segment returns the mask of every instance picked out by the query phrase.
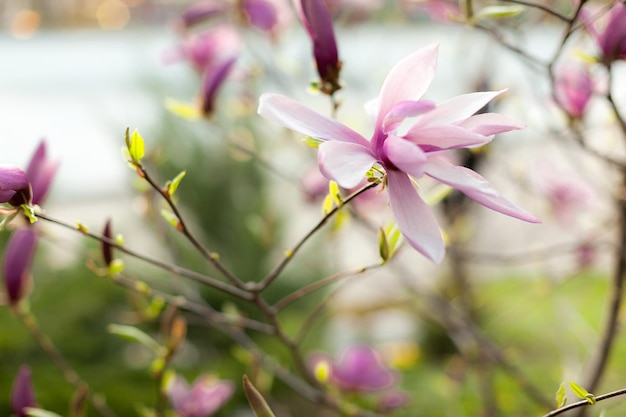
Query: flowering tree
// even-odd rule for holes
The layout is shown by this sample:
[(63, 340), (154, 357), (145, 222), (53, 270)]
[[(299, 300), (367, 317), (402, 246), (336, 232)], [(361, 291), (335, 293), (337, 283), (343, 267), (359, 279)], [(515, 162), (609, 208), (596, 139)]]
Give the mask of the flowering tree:
[[(199, 152), (204, 162), (160, 164), (158, 146), (127, 127), (122, 144), (125, 161), (141, 183), (148, 207), (146, 218), (157, 236), (166, 236), (165, 255), (148, 253), (127, 243), (114, 218), (94, 227), (47, 212), (45, 202), (60, 162), (47, 156), (49, 142), (41, 141), (27, 168), (0, 164), (0, 198), (3, 230), (10, 234), (3, 252), (3, 302), (71, 386), (69, 416), (117, 416), (117, 411), (39, 324), (36, 313), (37, 247), (53, 224), (98, 244), (98, 250), (86, 255), (91, 272), (126, 292), (136, 313), (122, 323), (110, 323), (105, 330), (150, 353), (143, 371), (153, 386), (151, 400), (135, 407), (140, 416), (205, 417), (213, 414), (382, 416), (387, 415), (557, 415), (576, 408), (580, 416), (591, 406), (626, 393), (614, 352), (619, 346), (624, 280), (626, 276), (626, 168), (619, 140), (626, 137), (625, 101), (619, 87), (626, 53), (626, 5), (622, 2), (556, 2), (400, 1), (387, 4), (375, 1), (247, 0), (230, 2), (204, 1), (190, 5), (175, 23), (181, 44), (166, 53), (167, 63), (183, 61), (198, 71), (199, 87), (195, 104), (166, 100), (166, 109), (187, 122), (203, 123), (208, 131), (223, 136), (214, 139), (251, 163), (255, 171), (217, 193), (210, 191), (211, 178), (198, 180), (211, 165), (226, 164), (223, 152)], [(476, 87), (444, 100), (430, 99), (445, 47), (418, 39), (377, 86), (378, 96), (362, 103), (374, 129), (367, 135), (341, 114), (358, 90), (342, 80), (351, 63), (342, 52), (341, 40), (354, 26), (337, 30), (337, 21), (373, 30), (379, 22), (403, 16), (409, 34), (422, 25), (454, 27), (472, 33), (523, 68), (531, 83), (498, 86), (503, 68), (491, 61), (475, 80)], [(218, 201), (255, 191), (269, 181), (265, 174), (306, 193), (306, 203), (323, 209), (298, 238), (277, 239), (265, 212), (236, 219), (237, 224), (254, 224), (265, 253), (251, 267), (247, 242), (205, 231), (204, 225), (247, 204), (245, 198), (223, 208)], [(276, 93), (297, 78), (262, 58), (289, 36), (307, 37), (315, 81)], [(14, 416), (57, 416), (38, 395), (47, 389), (36, 381), (37, 369), (22, 365), (16, 374), (9, 396)], [(352, 323), (331, 335), (343, 343), (324, 343), (320, 335), (332, 328), (321, 319), (342, 307), (341, 296), (357, 298), (371, 276), (396, 292), (391, 298), (378, 286), (374, 299), (357, 305), (346, 316)], [(609, 279), (603, 322), (589, 331), (570, 330), (596, 288)], [(285, 171), (286, 158), (268, 157), (286, 147), (317, 157), (318, 175), (307, 183), (305, 168), (295, 175)], [(470, 201), (520, 221), (517, 233), (542, 236), (511, 251), (516, 232), (474, 208)], [(537, 281), (535, 263), (545, 265), (562, 256), (569, 259), (570, 270)], [(524, 40), (538, 24), (550, 24), (549, 51)], [(195, 349), (220, 351), (208, 366), (189, 353), (198, 328), (205, 334)], [(563, 297), (559, 291), (597, 266), (600, 277)], [(373, 324), (382, 311), (385, 330), (410, 329), (381, 343)], [(315, 279), (291, 281), (290, 269), (314, 270)], [(213, 183), (232, 181), (237, 169), (230, 164)], [(281, 214), (294, 206), (282, 198), (267, 211)], [(511, 279), (511, 264), (526, 265), (524, 280)], [(497, 269), (496, 279), (486, 283), (480, 265)], [(326, 228), (334, 232), (321, 248), (312, 246)], [(301, 205), (291, 215), (301, 225), (309, 221)], [(309, 88), (306, 105), (289, 97)], [(550, 350), (547, 355), (527, 359), (525, 350)], [(547, 235), (572, 237), (550, 245), (542, 241)], [(556, 298), (547, 310), (539, 299), (547, 293)], [(185, 358), (192, 363), (192, 380), (183, 373)], [(157, 269), (164, 279), (152, 278), (143, 266)], [(224, 358), (237, 359), (237, 367), (220, 366)], [(310, 108), (321, 101), (327, 104), (327, 113)], [(523, 325), (532, 314), (539, 315), (529, 328)], [(357, 267), (345, 261), (359, 252)], [(339, 239), (345, 239), (350, 249), (341, 252)], [(559, 308), (555, 322), (545, 315)], [(237, 408), (244, 398), (251, 411)], [(456, 75), (472, 68), (452, 68)], [(522, 342), (514, 333), (528, 332)], [(424, 336), (416, 343), (416, 328)]]

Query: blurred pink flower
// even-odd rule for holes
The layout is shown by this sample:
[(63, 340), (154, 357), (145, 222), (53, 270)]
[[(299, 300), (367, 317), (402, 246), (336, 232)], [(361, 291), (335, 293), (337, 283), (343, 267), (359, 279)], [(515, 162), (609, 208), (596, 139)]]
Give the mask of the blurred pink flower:
[(28, 176), (23, 170), (16, 166), (10, 165), (0, 164), (0, 203), (8, 203), (13, 206), (17, 207), (23, 204), (29, 204), (32, 200), (32, 190)]
[(31, 372), (29, 367), (25, 365), (22, 365), (19, 370), (14, 381), (11, 393), (11, 407), (15, 417), (28, 417), (24, 409), (28, 407), (36, 407), (36, 400), (34, 391), (31, 380)]
[(228, 11), (229, 6), (226, 2), (215, 0), (205, 0), (201, 1), (198, 1), (192, 4), (186, 9), (183, 12), (180, 17), (182, 23), (185, 27), (189, 27), (205, 21), (210, 18), (221, 15)]
[[(490, 142), (495, 134), (522, 128), (523, 125), (501, 114), (491, 113), (474, 114), (503, 91), (466, 94), (447, 101), (438, 106), (429, 101), (420, 100), (435, 75), (437, 56), (437, 45), (431, 45), (417, 51), (397, 64), (388, 75), (380, 92), (374, 133), (370, 141), (345, 125), (321, 115), (286, 97), (274, 94), (261, 95), (258, 112), (262, 116), (304, 134), (322, 141), (318, 150), (318, 165), (323, 174), (349, 190), (361, 181), (374, 164), (385, 170), (391, 206), (399, 228), (405, 238), (416, 250), (435, 262), (441, 262), (446, 249), (432, 209), (419, 197), (412, 180), (425, 175), (459, 190), (482, 205), (507, 215), (530, 222), (540, 222), (535, 217), (505, 199), (482, 177), (472, 170), (452, 164), (442, 157), (441, 151), (479, 146)], [(409, 117), (414, 118), (405, 134), (397, 131), (401, 123)]]
[(182, 377), (176, 376), (168, 388), (167, 393), (171, 404), (174, 411), (178, 417), (206, 417), (213, 414), (229, 400), (234, 391), (234, 385), (229, 381), (221, 381), (210, 375), (205, 375), (196, 379), (190, 388), (187, 383)]
[(617, 1), (611, 8), (603, 19), (603, 22), (599, 24), (592, 23), (592, 17), (588, 8), (584, 8), (581, 13), (581, 17), (587, 29), (596, 42), (601, 52), (601, 58), (604, 63), (609, 63), (615, 60), (622, 59), (626, 59), (626, 5), (621, 1)]
[(336, 362), (331, 363), (330, 382), (345, 391), (376, 391), (385, 389), (393, 386), (396, 382), (396, 378), (392, 371), (385, 365), (377, 352), (367, 345), (357, 345), (348, 347), (344, 350)]
[(295, 6), (303, 25), (307, 31), (313, 43), (313, 53), (316, 64), (317, 71), (320, 77), (320, 90), (326, 94), (332, 95), (336, 91), (340, 89), (339, 78), (341, 67), (341, 61), (339, 61), (337, 45), (334, 31), (332, 18), (327, 6), (323, 0), (295, 0)]
[(535, 179), (536, 187), (541, 194), (546, 198), (556, 219), (565, 226), (570, 226), (581, 211), (591, 206), (596, 199), (596, 194), (592, 186), (586, 181), (571, 171), (557, 170), (552, 162), (548, 161), (543, 161), (534, 171), (536, 176)]
[(562, 66), (555, 75), (554, 90), (554, 95), (557, 102), (570, 117), (574, 118), (580, 118), (584, 113), (588, 103), (594, 91), (594, 83), (585, 68), (576, 64)]

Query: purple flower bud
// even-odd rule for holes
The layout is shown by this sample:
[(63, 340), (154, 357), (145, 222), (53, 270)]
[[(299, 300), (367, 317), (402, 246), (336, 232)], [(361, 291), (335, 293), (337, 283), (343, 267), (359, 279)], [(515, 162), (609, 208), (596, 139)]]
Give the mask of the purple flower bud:
[(0, 203), (8, 203), (13, 206), (17, 207), (23, 204), (29, 204), (32, 199), (32, 191), (28, 175), (18, 167), (9, 165), (0, 164)]
[(341, 68), (341, 63), (338, 57), (338, 51), (333, 26), (332, 17), (326, 5), (323, 0), (301, 0), (296, 3), (302, 22), (313, 42), (313, 54), (316, 62), (317, 70), (321, 80), (320, 90), (325, 93), (331, 95), (341, 88), (339, 81), (339, 76)]
[(603, 28), (597, 29), (591, 20), (590, 14), (587, 8), (581, 12), (581, 17), (587, 29), (595, 40), (601, 52), (603, 62), (608, 63), (620, 59), (626, 59), (626, 4), (620, 1), (615, 4), (609, 11), (605, 19), (606, 23)]
[[(101, 250), (105, 264), (108, 266), (112, 263), (113, 259), (113, 248), (110, 244), (106, 242), (101, 242)], [(111, 223), (111, 219), (108, 219), (103, 230), (103, 236), (109, 239), (112, 239)]]
[(236, 61), (237, 57), (232, 57), (216, 64), (206, 69), (203, 76), (202, 85), (201, 111), (205, 116), (209, 116), (214, 112), (217, 93), (232, 69)]
[(16, 417), (28, 417), (24, 411), (24, 408), (36, 406), (35, 394), (32, 386), (31, 377), (31, 372), (28, 366), (24, 365), (20, 367), (20, 368), (14, 382), (11, 394), (11, 398), (12, 410), (15, 416)]
[(403, 407), (409, 403), (411, 397), (407, 392), (401, 391), (390, 391), (382, 394), (378, 400), (377, 407), (377, 411), (384, 413), (388, 413), (393, 411), (399, 408)]
[(29, 163), (26, 173), (31, 183), (32, 189), (32, 204), (42, 204), (48, 193), (53, 178), (59, 166), (59, 161), (49, 159), (47, 153), (47, 146), (45, 140), (41, 140)]
[(209, 375), (198, 377), (190, 388), (187, 382), (182, 378), (177, 376), (169, 386), (167, 392), (172, 408), (179, 417), (206, 417), (211, 415), (217, 411), (232, 395), (234, 391), (234, 385), (229, 381), (220, 381)]
[(30, 266), (36, 249), (37, 237), (35, 229), (28, 227), (14, 231), (11, 236), (4, 251), (3, 264), (2, 266), (5, 290), (7, 295), (8, 301), (11, 305), (17, 304), (24, 296), (28, 287), (28, 283), (30, 275)]

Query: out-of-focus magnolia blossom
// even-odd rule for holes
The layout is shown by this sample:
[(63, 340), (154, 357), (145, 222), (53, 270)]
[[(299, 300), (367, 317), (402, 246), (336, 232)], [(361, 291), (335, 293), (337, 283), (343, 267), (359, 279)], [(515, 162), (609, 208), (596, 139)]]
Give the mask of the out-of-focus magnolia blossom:
[(621, 1), (616, 1), (615, 3), (599, 23), (594, 21), (594, 16), (588, 8), (584, 8), (581, 13), (581, 17), (591, 35), (594, 39), (600, 50), (602, 62), (609, 63), (615, 60), (626, 59), (626, 5)]
[(561, 67), (556, 73), (554, 85), (554, 95), (557, 102), (568, 115), (573, 118), (578, 118), (582, 117), (586, 109), (587, 105), (593, 94), (594, 90), (594, 84), (586, 69), (580, 65), (574, 64)]
[(288, 8), (286, 0), (241, 0), (230, 2), (219, 0), (205, 0), (194, 3), (185, 10), (183, 12), (180, 17), (180, 22), (183, 28), (190, 28), (201, 23), (205, 23), (209, 20), (222, 18), (227, 20), (240, 22), (245, 26), (249, 26), (269, 35), (275, 35), (278, 30), (285, 25), (288, 12)]
[(555, 217), (563, 226), (571, 226), (579, 213), (588, 208), (597, 200), (597, 196), (592, 186), (584, 179), (572, 172), (563, 170), (556, 169), (553, 163), (548, 161), (544, 161), (534, 170), (535, 174), (534, 181), (536, 185), (536, 189), (546, 198)]
[(405, 405), (408, 401), (408, 396), (404, 392), (392, 390), (399, 382), (397, 375), (386, 365), (378, 353), (372, 347), (365, 345), (353, 345), (345, 349), (336, 361), (326, 355), (320, 354), (314, 355), (310, 361), (316, 375), (324, 374), (326, 382), (338, 388), (343, 392), (352, 394), (361, 393), (378, 393), (378, 409), (388, 411)]
[(296, 8), (301, 20), (313, 43), (313, 54), (315, 61), (317, 71), (320, 77), (320, 91), (326, 94), (331, 95), (341, 88), (339, 80), (342, 63), (339, 59), (338, 50), (333, 25), (332, 17), (328, 8), (323, 0), (294, 0)]
[(23, 170), (16, 166), (10, 165), (0, 164), (0, 203), (7, 203), (15, 207), (17, 207), (23, 204), (30, 204), (32, 200), (32, 191), (28, 175)]
[(460, 9), (458, 1), (444, 0), (401, 0), (400, 5), (406, 10), (412, 13), (417, 12), (426, 14), (430, 19), (436, 22), (449, 24), (455, 21), (461, 21), (463, 14)]
[[(405, 238), (416, 250), (435, 262), (440, 262), (445, 254), (445, 246), (435, 217), (430, 207), (420, 198), (413, 181), (424, 175), (455, 188), (484, 206), (507, 215), (530, 222), (540, 222), (535, 217), (505, 199), (482, 177), (472, 170), (450, 163), (442, 152), (453, 149), (477, 147), (489, 143), (496, 134), (522, 128), (522, 124), (504, 115), (493, 113), (474, 114), (504, 91), (471, 93), (459, 96), (438, 105), (430, 101), (419, 100), (434, 77), (438, 52), (437, 44), (420, 49), (395, 65), (385, 80), (378, 98), (374, 132), (370, 141), (338, 121), (327, 118), (284, 96), (266, 93), (260, 97), (259, 115), (321, 141), (318, 151), (318, 164), (322, 174), (348, 189), (356, 186), (374, 165), (385, 171), (391, 206), (399, 228)], [(400, 132), (400, 126), (409, 117), (413, 119)]]
[(169, 385), (167, 390), (167, 394), (174, 411), (178, 417), (206, 417), (213, 414), (229, 400), (234, 391), (234, 385), (229, 381), (221, 381), (210, 375), (205, 375), (197, 378), (191, 386), (180, 376), (176, 376)]
[(19, 370), (14, 381), (11, 393), (11, 406), (14, 417), (27, 417), (25, 410), (25, 408), (36, 406), (36, 399), (34, 390), (32, 385), (30, 368), (24, 364)]

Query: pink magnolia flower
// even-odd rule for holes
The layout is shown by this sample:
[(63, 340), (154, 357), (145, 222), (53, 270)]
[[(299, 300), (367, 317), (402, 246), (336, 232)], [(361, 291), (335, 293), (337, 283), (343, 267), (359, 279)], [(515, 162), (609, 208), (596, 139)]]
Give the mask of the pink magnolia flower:
[(339, 75), (341, 68), (341, 62), (338, 57), (338, 52), (331, 14), (328, 8), (323, 0), (295, 0), (296, 9), (304, 26), (308, 33), (313, 43), (313, 53), (321, 83), (320, 90), (325, 93), (331, 95), (341, 88), (339, 81)]
[(576, 65), (569, 65), (561, 68), (556, 74), (554, 88), (554, 95), (557, 102), (570, 117), (575, 118), (581, 118), (594, 91), (594, 83), (586, 70), (582, 66)]
[(176, 376), (166, 392), (168, 396), (173, 409), (178, 417), (206, 417), (211, 415), (217, 411), (232, 395), (234, 391), (234, 387), (232, 383), (228, 381), (220, 381), (209, 375), (198, 377), (190, 387), (182, 377)]
[(202, 0), (194, 3), (184, 10), (180, 17), (182, 24), (186, 27), (190, 27), (199, 23), (203, 22), (212, 17), (221, 15), (228, 11), (228, 5), (226, 2), (215, 0)]
[(10, 165), (0, 164), (0, 203), (8, 203), (13, 206), (17, 207), (23, 204), (29, 204), (32, 199), (32, 190), (28, 176), (23, 170), (16, 166)]
[(36, 407), (36, 400), (34, 391), (31, 380), (31, 372), (28, 366), (22, 365), (19, 370), (14, 381), (11, 393), (11, 405), (13, 413), (16, 417), (28, 417), (24, 409), (28, 407)]
[(603, 62), (608, 63), (620, 59), (626, 59), (626, 5), (620, 0), (609, 10), (605, 20), (606, 24), (599, 28), (591, 22), (591, 17), (587, 9), (583, 9), (583, 13), (581, 13), (581, 17), (591, 35), (595, 40), (601, 52)]
[[(438, 52), (436, 44), (421, 49), (399, 62), (388, 75), (380, 92), (374, 132), (370, 141), (338, 121), (327, 118), (284, 96), (273, 94), (262, 94), (258, 111), (260, 115), (304, 134), (321, 140), (318, 151), (318, 164), (322, 174), (348, 189), (357, 185), (374, 165), (385, 170), (391, 206), (400, 230), (408, 242), (423, 255), (435, 262), (440, 262), (444, 256), (445, 248), (439, 227), (430, 207), (421, 199), (412, 181), (425, 175), (459, 190), (479, 203), (498, 212), (530, 222), (540, 222), (535, 217), (506, 200), (481, 176), (469, 169), (453, 165), (442, 155), (442, 151), (480, 146), (490, 142), (495, 134), (522, 128), (521, 124), (504, 115), (492, 113), (474, 114), (503, 91), (474, 93), (458, 96), (439, 105), (420, 99), (434, 77)], [(409, 117), (414, 118), (405, 134), (399, 131), (400, 124)]]

